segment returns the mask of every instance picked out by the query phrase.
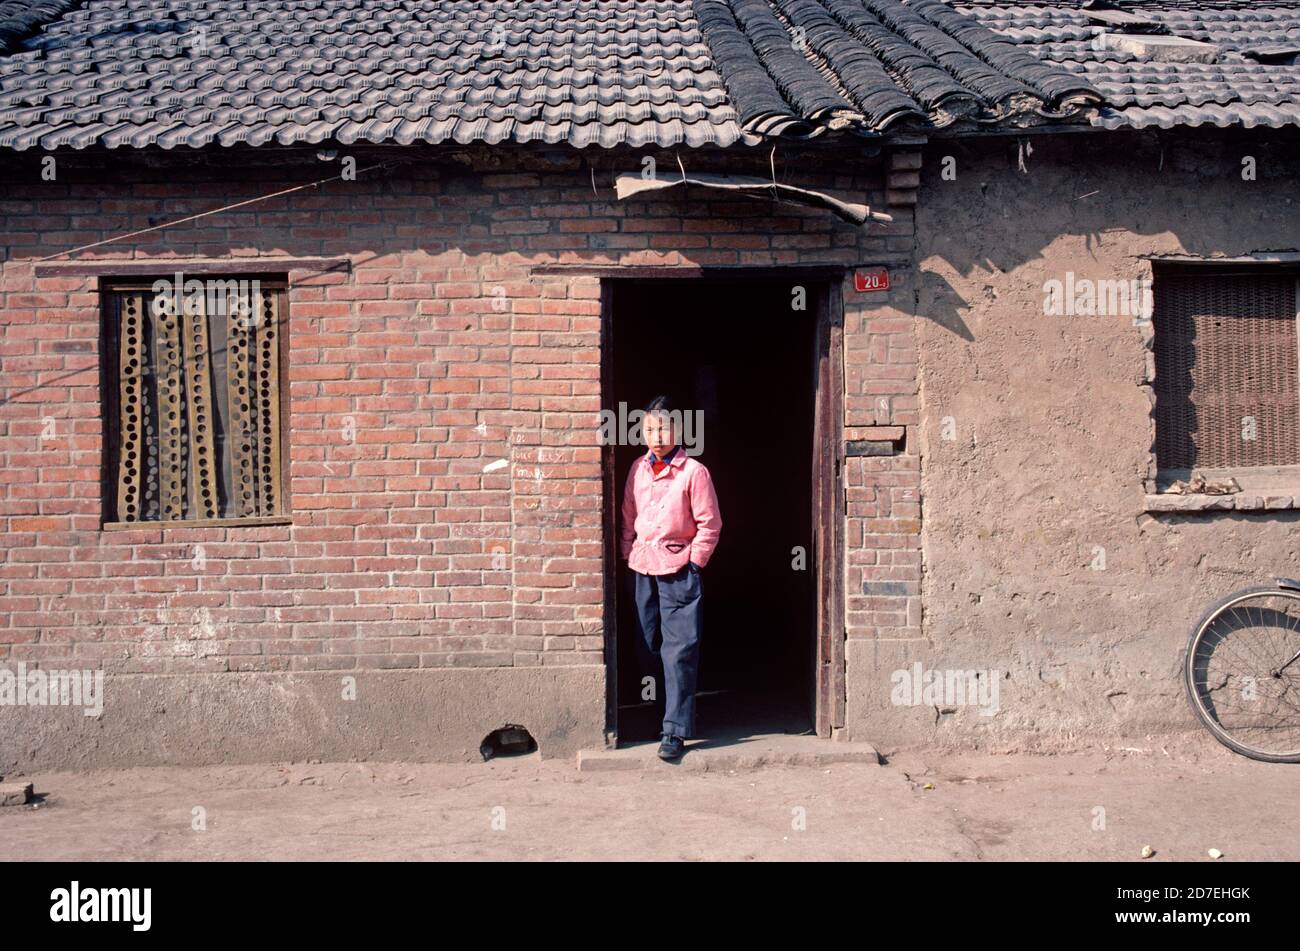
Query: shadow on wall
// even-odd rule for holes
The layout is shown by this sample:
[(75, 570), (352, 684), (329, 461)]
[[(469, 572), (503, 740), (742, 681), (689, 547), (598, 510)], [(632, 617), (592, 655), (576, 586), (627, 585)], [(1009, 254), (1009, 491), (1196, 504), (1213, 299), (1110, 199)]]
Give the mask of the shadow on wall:
[[(919, 275), (918, 315), (966, 340), (974, 340), (964, 316), (974, 302), (935, 266), (941, 261), (966, 280), (976, 282), (1045, 259), (1044, 252), (1065, 236), (1083, 237), (1083, 253), (1076, 258), (1059, 258), (1049, 263), (1054, 272), (1073, 268), (1081, 274), (1108, 257), (1106, 249), (1126, 236), (1129, 247), (1118, 252), (1132, 268), (1117, 278), (1136, 276), (1142, 253), (1243, 254), (1264, 250), (1297, 249), (1297, 208), (1285, 199), (1300, 174), (1300, 130), (1233, 131), (1200, 129), (1180, 132), (1065, 133), (1034, 138), (1022, 173), (1019, 139), (933, 142), (926, 151), (916, 226)], [(1113, 251), (1101, 268), (1114, 267)], [(1135, 249), (1132, 236), (1146, 236)], [(990, 282), (984, 293), (997, 292)]]

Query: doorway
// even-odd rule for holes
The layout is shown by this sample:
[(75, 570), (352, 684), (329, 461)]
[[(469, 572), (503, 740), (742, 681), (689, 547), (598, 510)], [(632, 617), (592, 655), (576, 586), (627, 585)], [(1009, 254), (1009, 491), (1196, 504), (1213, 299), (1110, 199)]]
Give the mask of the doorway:
[[(833, 620), (822, 606), (830, 601), (823, 559), (831, 554), (827, 536), (834, 520), (818, 516), (836, 493), (822, 490), (830, 457), (825, 423), (830, 375), (829, 325), (834, 323), (830, 282), (793, 273), (789, 277), (713, 276), (660, 279), (610, 279), (603, 282), (602, 406), (611, 413), (632, 413), (658, 394), (667, 395), (697, 423), (680, 441), (711, 472), (724, 522), (720, 543), (704, 573), (704, 627), (697, 698), (698, 734), (710, 743), (735, 741), (759, 733), (828, 733), (823, 700), (831, 695), (824, 632)], [(606, 633), (608, 734), (613, 742), (656, 740), (659, 728), (652, 704), (643, 701), (632, 608), (626, 595), (626, 565), (617, 559), (618, 515), (628, 471), (646, 447), (621, 441), (605, 448), (606, 616), (616, 621)]]

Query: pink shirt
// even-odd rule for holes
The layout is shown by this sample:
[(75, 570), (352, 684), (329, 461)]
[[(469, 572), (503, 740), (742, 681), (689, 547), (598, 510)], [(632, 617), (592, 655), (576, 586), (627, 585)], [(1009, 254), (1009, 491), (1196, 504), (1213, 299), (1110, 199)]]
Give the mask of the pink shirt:
[(627, 559), (630, 568), (643, 574), (660, 575), (675, 573), (690, 561), (702, 568), (707, 564), (718, 542), (722, 525), (716, 493), (707, 467), (690, 457), (679, 446), (665, 467), (656, 475), (652, 470), (652, 455), (649, 451), (632, 465), (627, 479), (623, 498), (620, 555)]

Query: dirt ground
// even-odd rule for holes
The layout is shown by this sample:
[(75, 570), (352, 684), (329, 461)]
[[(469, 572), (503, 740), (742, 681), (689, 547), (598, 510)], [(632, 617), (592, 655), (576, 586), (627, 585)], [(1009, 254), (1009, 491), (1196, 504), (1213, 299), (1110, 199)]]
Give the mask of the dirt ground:
[(345, 763), (108, 770), (32, 775), (40, 805), (0, 809), (0, 860), (571, 860), (1004, 860), (1138, 860), (1144, 844), (1156, 850), (1150, 861), (1210, 861), (1208, 849), (1221, 849), (1224, 861), (1300, 860), (1300, 767), (1254, 763), (1224, 752), (1170, 755), (1157, 750), (1052, 756), (899, 752), (881, 767), (861, 764), (703, 772), (665, 766), (644, 771), (582, 774), (569, 762), (540, 762), (535, 756), (456, 765)]

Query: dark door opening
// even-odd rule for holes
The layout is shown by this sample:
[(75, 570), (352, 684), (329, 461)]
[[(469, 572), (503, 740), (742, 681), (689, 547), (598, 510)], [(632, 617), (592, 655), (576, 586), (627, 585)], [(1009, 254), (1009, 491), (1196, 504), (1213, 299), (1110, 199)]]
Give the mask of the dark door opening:
[[(660, 281), (620, 280), (606, 281), (604, 407), (617, 413), (622, 402), (629, 413), (664, 392), (684, 411), (699, 412), (694, 438), (717, 489), (723, 522), (721, 542), (704, 573), (704, 628), (697, 699), (698, 733), (710, 741), (761, 733), (799, 733), (812, 731), (817, 702), (818, 588), (817, 542), (814, 536), (815, 425), (819, 323), (825, 303), (826, 286), (792, 277), (776, 280), (669, 279)], [(626, 566), (615, 559), (617, 578), (606, 578), (616, 617), (616, 689), (611, 691), (610, 728), (621, 741), (651, 740), (659, 735), (652, 705), (641, 702), (641, 682), (633, 640), (637, 633), (624, 586)], [(619, 445), (612, 449), (613, 506), (606, 507), (606, 532), (615, 533), (629, 466), (647, 451), (643, 445)], [(806, 295), (804, 310), (795, 308), (797, 287)]]

